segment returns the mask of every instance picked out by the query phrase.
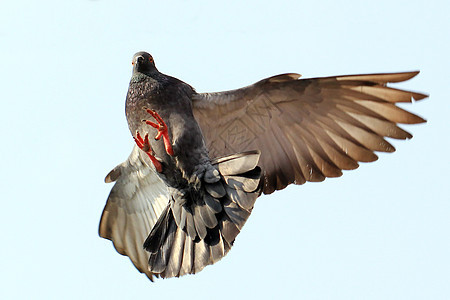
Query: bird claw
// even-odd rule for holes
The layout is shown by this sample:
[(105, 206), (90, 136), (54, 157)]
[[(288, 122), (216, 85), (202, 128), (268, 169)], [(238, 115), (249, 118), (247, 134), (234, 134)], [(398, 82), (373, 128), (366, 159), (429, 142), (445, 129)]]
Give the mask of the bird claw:
[(153, 152), (149, 143), (148, 133), (146, 134), (144, 138), (142, 138), (142, 137), (138, 131), (136, 131), (136, 137), (133, 137), (138, 147), (146, 153), (149, 157), (155, 167), (156, 171), (160, 173), (162, 172), (162, 166), (161, 162), (157, 160), (155, 156), (154, 157)]
[(145, 124), (149, 125), (157, 129), (158, 131), (157, 135), (155, 136), (155, 140), (159, 140), (159, 139), (163, 138), (164, 145), (167, 153), (172, 156), (174, 155), (174, 152), (169, 138), (167, 125), (166, 124), (159, 114), (155, 111), (151, 109), (144, 107), (143, 109), (153, 117), (157, 122), (157, 123), (147, 120), (142, 120)]

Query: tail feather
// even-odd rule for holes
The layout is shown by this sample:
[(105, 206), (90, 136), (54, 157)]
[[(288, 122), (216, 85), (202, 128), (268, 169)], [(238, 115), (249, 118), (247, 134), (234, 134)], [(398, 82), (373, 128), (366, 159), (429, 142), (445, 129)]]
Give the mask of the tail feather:
[(240, 232), (240, 229), (233, 223), (228, 215), (224, 214), (219, 225), (220, 230), (223, 237), (228, 243), (231, 247), (233, 244), (236, 237)]
[(148, 251), (155, 254), (157, 250), (161, 248), (163, 240), (165, 240), (167, 231), (168, 231), (168, 227), (170, 220), (168, 219), (169, 207), (166, 207), (158, 220), (144, 243), (144, 248)]
[(233, 223), (234, 223), (239, 230), (241, 230), (246, 221), (250, 215), (251, 212), (238, 206), (236, 203), (227, 199), (224, 204), (224, 208), (225, 212)]
[(202, 240), (204, 240), (207, 234), (207, 230), (208, 228), (201, 217), (200, 212), (199, 205), (195, 206), (194, 211), (193, 217), (195, 226), (197, 232), (197, 236)]
[(187, 274), (191, 274), (193, 271), (194, 260), (193, 260), (195, 252), (194, 251), (194, 243), (191, 238), (186, 237), (185, 239), (185, 243), (182, 254), (183, 255), (182, 260), (182, 262), (179, 275), (180, 276)]
[(203, 198), (207, 207), (211, 212), (216, 213), (220, 213), (222, 210), (222, 205), (219, 199), (215, 198), (208, 194), (205, 194), (204, 198)]
[(217, 237), (218, 240), (210, 246), (211, 253), (211, 258), (213, 262), (215, 262), (219, 260), (226, 254), (224, 242), (223, 243), (222, 237), (223, 236), (219, 235)]
[(149, 261), (149, 270), (154, 273), (166, 278), (196, 273), (208, 265), (215, 263), (227, 254), (233, 244), (236, 237), (249, 217), (256, 199), (261, 194), (261, 170), (257, 165), (260, 154), (257, 150), (215, 159), (211, 167), (208, 167), (203, 175), (200, 188), (194, 191), (184, 192), (176, 190), (172, 191), (172, 199), (153, 228), (144, 244), (144, 248), (151, 253)]
[(227, 194), (229, 199), (240, 206), (242, 208), (246, 210), (251, 210), (256, 200), (256, 198), (260, 195), (257, 193), (250, 193), (246, 192), (242, 189), (235, 189), (228, 186), (227, 187)]
[[(157, 232), (162, 234), (159, 236), (160, 242), (160, 246), (158, 250), (154, 253), (152, 253), (149, 259), (149, 265), (151, 265), (151, 271), (158, 274), (164, 271), (168, 263), (170, 256), (171, 252), (173, 249), (174, 239), (177, 228), (170, 210), (168, 208), (165, 216), (163, 216), (164, 220), (161, 226), (163, 229)], [(146, 245), (150, 246), (152, 241), (157, 240), (153, 236), (150, 240), (150, 235), (144, 244), (144, 247), (148, 250)], [(159, 237), (156, 235), (157, 239)]]
[(177, 276), (180, 272), (183, 257), (182, 254), (184, 250), (184, 246), (186, 238), (186, 234), (178, 227), (175, 234), (174, 241), (172, 248), (174, 249), (178, 249), (178, 251), (172, 250), (171, 253), (170, 258), (164, 271), (165, 275), (168, 277), (172, 277)]
[(226, 183), (229, 187), (233, 187), (235, 189), (243, 190), (250, 193), (250, 192), (255, 191), (260, 183), (260, 178), (261, 170), (258, 166), (251, 171), (244, 174), (236, 175), (232, 176), (228, 175), (229, 176), (223, 176), (224, 179)]
[(218, 223), (214, 213), (204, 204), (205, 205), (197, 206), (198, 210), (198, 212), (203, 222), (207, 228), (211, 229), (217, 226)]
[(193, 240), (196, 238), (196, 234), (197, 230), (196, 230), (192, 212), (188, 212), (188, 210), (186, 210), (186, 230), (190, 238)]

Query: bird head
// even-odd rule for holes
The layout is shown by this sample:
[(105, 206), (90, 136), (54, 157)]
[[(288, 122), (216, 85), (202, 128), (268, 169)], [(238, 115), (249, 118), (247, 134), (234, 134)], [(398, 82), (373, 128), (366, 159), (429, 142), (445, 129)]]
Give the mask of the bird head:
[(156, 67), (153, 58), (149, 53), (145, 52), (137, 52), (133, 57), (132, 62), (133, 68), (133, 72), (148, 73), (154, 70), (156, 70)]

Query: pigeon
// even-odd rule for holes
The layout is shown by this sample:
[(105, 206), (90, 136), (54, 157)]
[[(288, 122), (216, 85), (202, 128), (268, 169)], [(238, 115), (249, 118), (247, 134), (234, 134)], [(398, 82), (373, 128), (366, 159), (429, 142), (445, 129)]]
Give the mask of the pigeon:
[(105, 178), (105, 182), (115, 182), (107, 200), (100, 222), (99, 236), (111, 240), (119, 254), (128, 256), (137, 269), (152, 281), (156, 277), (169, 278), (198, 273), (205, 267), (218, 261), (228, 253), (251, 213), (257, 198), (263, 194), (270, 194), (291, 184), (301, 185), (307, 182), (319, 182), (328, 177), (340, 177), (343, 170), (355, 170), (361, 162), (373, 162), (379, 157), (373, 152), (394, 152), (395, 148), (384, 138), (409, 139), (413, 136), (397, 124), (414, 124), (426, 122), (423, 118), (398, 107), (396, 103), (417, 101), (426, 98), (425, 94), (387, 87), (388, 83), (403, 82), (416, 76), (419, 72), (367, 74), (300, 79), (301, 74), (287, 73), (270, 77), (243, 88), (222, 92), (198, 93), (187, 83), (159, 72), (151, 55), (145, 52), (137, 52), (132, 59), (133, 71), (126, 99), (126, 118), (135, 144), (128, 159), (114, 168)]

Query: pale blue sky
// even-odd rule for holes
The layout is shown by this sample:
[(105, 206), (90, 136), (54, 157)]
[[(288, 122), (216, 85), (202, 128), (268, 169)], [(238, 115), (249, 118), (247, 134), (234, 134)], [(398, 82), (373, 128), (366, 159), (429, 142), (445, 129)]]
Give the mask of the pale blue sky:
[[(1, 175), (2, 191), (0, 215), (0, 299), (7, 299), (331, 299), (450, 299), (450, 212), (449, 179), (450, 5), (448, 1), (252, 1), (228, 1), (217, 4), (207, 1), (43, 1), (6, 1), (0, 10)], [(306, 77), (359, 73), (422, 70), (418, 77), (399, 86), (431, 94), (431, 98), (405, 107), (429, 120), (427, 124), (405, 127), (415, 135), (411, 141), (393, 141), (397, 153), (381, 156), (378, 161), (322, 183), (291, 187), (258, 200), (253, 213), (228, 256), (194, 276), (150, 282), (134, 268), (129, 260), (116, 252), (110, 242), (97, 236), (98, 221), (112, 185), (103, 184), (103, 178), (115, 165), (126, 159), (133, 145), (124, 116), (124, 102), (131, 71), (131, 56), (140, 49), (152, 53), (159, 70), (188, 82), (202, 92), (237, 88), (278, 73), (297, 72)]]

